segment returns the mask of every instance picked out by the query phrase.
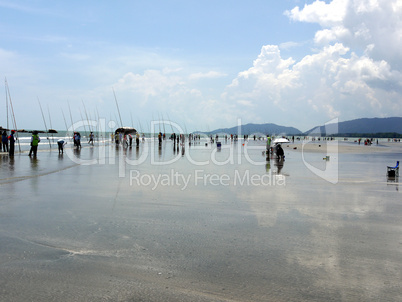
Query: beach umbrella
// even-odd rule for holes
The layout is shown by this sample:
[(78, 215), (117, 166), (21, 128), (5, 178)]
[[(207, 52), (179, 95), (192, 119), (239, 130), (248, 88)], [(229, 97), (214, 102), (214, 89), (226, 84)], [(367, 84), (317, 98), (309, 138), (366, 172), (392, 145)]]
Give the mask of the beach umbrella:
[(48, 132), (49, 133), (59, 133), (57, 131), (53, 129), (49, 129)]
[(288, 139), (284, 138), (277, 138), (273, 140), (274, 145), (275, 144), (286, 143), (290, 143), (290, 141)]

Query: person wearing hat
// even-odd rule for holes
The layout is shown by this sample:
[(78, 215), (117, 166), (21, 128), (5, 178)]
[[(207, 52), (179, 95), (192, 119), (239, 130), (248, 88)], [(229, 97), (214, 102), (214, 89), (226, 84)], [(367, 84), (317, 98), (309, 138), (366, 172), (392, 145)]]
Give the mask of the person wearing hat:
[(39, 145), (40, 139), (40, 138), (37, 131), (33, 131), (31, 139), (31, 148), (29, 154), (30, 157), (33, 152), (34, 157), (36, 157), (37, 153), (38, 143)]
[(15, 140), (14, 136), (15, 130), (11, 130), (11, 134), (9, 135), (8, 139), (10, 143), (9, 148), (9, 156), (13, 157), (14, 155), (14, 150)]

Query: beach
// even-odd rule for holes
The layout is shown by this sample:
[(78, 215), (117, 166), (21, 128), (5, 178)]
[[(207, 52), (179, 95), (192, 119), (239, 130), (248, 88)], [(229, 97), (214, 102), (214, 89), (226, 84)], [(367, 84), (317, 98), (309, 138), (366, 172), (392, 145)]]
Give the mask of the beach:
[(12, 158), (1, 156), (0, 182), (2, 189), (0, 201), (0, 301), (398, 301), (402, 300), (402, 211), (400, 178), (388, 179), (386, 166), (394, 166), (402, 157), (402, 143), (382, 142), (369, 146), (359, 145), (353, 142), (331, 141), (296, 142), (283, 145), (286, 160), (266, 159), (264, 141), (222, 142), (222, 149), (204, 141), (176, 146), (168, 140), (159, 145), (148, 139), (137, 148), (125, 148), (108, 143), (85, 147), (78, 151), (68, 147), (62, 156), (54, 149), (39, 149), (37, 158), (30, 158), (26, 152), (18, 153)]

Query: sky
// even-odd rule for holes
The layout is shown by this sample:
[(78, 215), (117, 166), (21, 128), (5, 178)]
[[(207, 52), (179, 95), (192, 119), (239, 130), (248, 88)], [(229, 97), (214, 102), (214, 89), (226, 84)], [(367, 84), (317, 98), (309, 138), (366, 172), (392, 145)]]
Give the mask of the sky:
[[(0, 126), (7, 127), (6, 103), (10, 97), (18, 129), (45, 129), (42, 113), (48, 128), (63, 130), (82, 120), (103, 120), (109, 125), (133, 126), (141, 131), (149, 131), (152, 120), (171, 120), (187, 131), (205, 131), (236, 126), (239, 120), (243, 123), (273, 123), (305, 131), (335, 119), (342, 121), (367, 117), (387, 117), (402, 116), (402, 0), (302, 0), (197, 1), (189, 0), (103, 1), (0, 0), (0, 76), (9, 89), (9, 94), (5, 88), (0, 103)], [(116, 99), (120, 110), (121, 122), (116, 104)]]

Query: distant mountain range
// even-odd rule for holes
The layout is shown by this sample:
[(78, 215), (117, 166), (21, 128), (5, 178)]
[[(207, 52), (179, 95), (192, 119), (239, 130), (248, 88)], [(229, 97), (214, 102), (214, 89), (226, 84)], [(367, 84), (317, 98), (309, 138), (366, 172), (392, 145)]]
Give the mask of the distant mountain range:
[(344, 135), (351, 134), (367, 134), (390, 133), (395, 133), (402, 134), (402, 117), (392, 117), (388, 118), (364, 118), (358, 119), (342, 122), (335, 124), (329, 124), (325, 126), (318, 126), (313, 128), (306, 132), (311, 135), (316, 135), (327, 136), (333, 134), (340, 134)]
[[(241, 135), (245, 135), (256, 134), (260, 133), (265, 135), (266, 134), (270, 134), (295, 135), (299, 135), (303, 133), (301, 131), (293, 127), (289, 127), (277, 125), (272, 123), (260, 124), (253, 124), (248, 124), (240, 126), (240, 131)], [(208, 132), (204, 132), (200, 131), (196, 133), (204, 133), (210, 135), (221, 133), (232, 134), (238, 134), (238, 128), (236, 125), (235, 127), (218, 129)]]
[[(402, 117), (391, 117), (389, 118), (363, 118), (322, 126), (317, 126), (305, 132), (303, 132), (293, 127), (282, 126), (271, 123), (261, 124), (248, 124), (240, 126), (241, 135), (259, 134), (258, 133), (264, 134), (287, 135), (316, 135), (327, 136), (332, 134), (346, 136), (349, 134), (366, 134), (393, 133), (402, 134)], [(238, 132), (238, 128), (236, 125), (235, 127), (218, 129), (208, 132), (197, 131), (197, 133), (204, 133), (209, 135), (213, 135), (218, 133), (237, 134)]]

